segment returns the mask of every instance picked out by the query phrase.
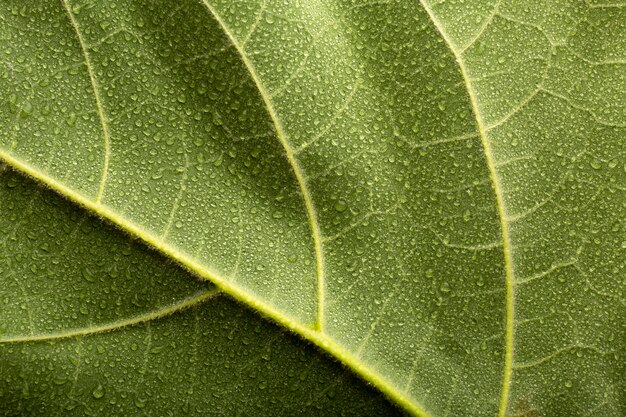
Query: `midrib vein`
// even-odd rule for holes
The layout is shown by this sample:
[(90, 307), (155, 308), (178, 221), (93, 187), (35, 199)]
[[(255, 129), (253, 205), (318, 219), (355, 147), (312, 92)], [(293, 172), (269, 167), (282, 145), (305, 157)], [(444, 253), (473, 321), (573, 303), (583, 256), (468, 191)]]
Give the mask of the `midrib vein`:
[(110, 151), (110, 136), (108, 124), (101, 98), (99, 88), (90, 58), (87, 45), (83, 38), (77, 22), (72, 11), (68, 0), (61, 0), (72, 27), (77, 37), (84, 59), (87, 69), (96, 104), (96, 108), (100, 122), (101, 128), (103, 133), (104, 149), (102, 172), (96, 196), (96, 202), (99, 203), (104, 195), (104, 189), (106, 184), (109, 167)]
[(493, 184), (500, 224), (502, 239), (505, 273), (506, 298), (505, 315), (505, 356), (498, 416), (505, 417), (508, 406), (513, 365), (514, 335), (514, 275), (512, 255), (512, 248), (502, 186), (497, 171), (489, 136), (479, 107), (474, 89), (472, 84), (460, 49), (453, 43), (430, 7), (423, 0), (419, 1), (450, 50), (454, 55), (457, 62), (468, 93), (479, 132), (487, 165)]
[(221, 290), (241, 302), (260, 312), (286, 328), (290, 329), (335, 357), (372, 384), (402, 407), (414, 415), (424, 417), (431, 417), (421, 405), (374, 369), (370, 365), (366, 364), (352, 352), (331, 338), (324, 332), (294, 320), (260, 298), (222, 276), (213, 270), (148, 231), (144, 229), (110, 208), (91, 199), (77, 192), (6, 151), (0, 148), (0, 159), (13, 168), (47, 186), (63, 196), (85, 208), (94, 214), (109, 220), (118, 225), (129, 234), (140, 239), (144, 242), (185, 267), (188, 271), (212, 282)]
[(53, 333), (38, 335), (8, 337), (0, 338), (0, 344), (35, 342), (69, 338), (101, 333), (115, 330), (165, 317), (203, 302), (216, 296), (221, 292), (217, 289), (205, 291), (184, 299), (176, 303), (160, 309), (152, 311), (124, 320), (117, 321), (97, 326), (74, 329)]
[(305, 175), (296, 158), (294, 150), (288, 140), (281, 122), (277, 115), (270, 97), (242, 45), (237, 41), (229, 27), (213, 7), (207, 0), (200, 0), (205, 6), (222, 29), (241, 58), (257, 88), (275, 128), (277, 136), (284, 150), (294, 173), (303, 197), (314, 244), (317, 281), (317, 315), (315, 329), (323, 333), (324, 328), (325, 314), (325, 296), (326, 286), (323, 244), (322, 236), (316, 211), (310, 190), (307, 185)]
[[(412, 414), (425, 417), (430, 415), (415, 400), (350, 351), (327, 335), (323, 330), (325, 283), (324, 258), (321, 232), (310, 190), (280, 121), (266, 90), (242, 46), (237, 42), (229, 28), (206, 0), (200, 0), (213, 16), (239, 54), (257, 88), (275, 127), (276, 133), (283, 147), (301, 189), (315, 246), (318, 292), (318, 307), (316, 328), (308, 326), (294, 320), (244, 289), (222, 277), (206, 265), (202, 264), (155, 236), (100, 202), (108, 169), (109, 139), (108, 128), (95, 76), (86, 46), (79, 31), (67, 0), (61, 0), (79, 39), (91, 80), (104, 133), (107, 152), (105, 162), (107, 169), (103, 173), (97, 200), (89, 198), (71, 189), (25, 162), (0, 149), (0, 158), (13, 167), (43, 183), (94, 213), (110, 220), (119, 225), (127, 232), (138, 237), (168, 256), (184, 265), (191, 271), (214, 282), (218, 287), (238, 300), (251, 306), (324, 349), (351, 368)], [(508, 233), (506, 226), (501, 193), (483, 123), (476, 102), (475, 95), (468, 82), (462, 58), (453, 49), (466, 82), (479, 127), (491, 175), (495, 185), (498, 208), (503, 226), (503, 236), (507, 269), (507, 287), (512, 295), (510, 258)], [(97, 327), (98, 331), (104, 331), (137, 323), (171, 314), (163, 310), (159, 310), (121, 322)], [(509, 371), (503, 384), (503, 398), (507, 399), (512, 359), (512, 327), (507, 336), (507, 367)], [(80, 329), (75, 331), (53, 334), (54, 338), (81, 336), (86, 329)], [(507, 304), (507, 330), (512, 322), (512, 297), (508, 297)], [(441, 30), (429, 9), (422, 3), (437, 26)], [(20, 341), (15, 339), (2, 339), (1, 342)], [(188, 301), (187, 307), (201, 301)], [(52, 336), (41, 335), (41, 341)], [(186, 307), (182, 306), (171, 310), (176, 311)], [(503, 409), (501, 400), (501, 415)], [(445, 40), (449, 42), (442, 32)]]

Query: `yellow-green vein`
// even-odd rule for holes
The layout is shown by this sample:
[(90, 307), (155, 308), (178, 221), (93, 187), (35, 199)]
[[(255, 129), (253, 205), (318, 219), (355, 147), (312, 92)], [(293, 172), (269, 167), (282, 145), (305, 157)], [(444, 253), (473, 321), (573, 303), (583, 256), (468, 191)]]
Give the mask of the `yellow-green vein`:
[(216, 289), (203, 291), (166, 307), (139, 315), (123, 320), (108, 323), (91, 327), (72, 329), (59, 332), (39, 335), (19, 336), (0, 338), (0, 344), (33, 342), (78, 337), (93, 334), (106, 332), (146, 322), (165, 317), (198, 304), (219, 295), (220, 290)]
[(94, 94), (96, 104), (96, 108), (103, 133), (104, 149), (102, 172), (96, 196), (96, 202), (99, 203), (103, 198), (109, 167), (110, 151), (110, 137), (108, 124), (101, 98), (99, 88), (90, 58), (87, 45), (82, 36), (68, 0), (61, 0), (72, 27), (77, 37), (84, 59)]
[(496, 165), (487, 130), (480, 110), (475, 92), (469, 76), (468, 70), (462, 56), (462, 51), (453, 43), (430, 7), (423, 0), (419, 0), (422, 6), (429, 16), (442, 37), (455, 57), (466, 86), (479, 132), (487, 165), (493, 184), (501, 230), (504, 261), (506, 294), (505, 317), (505, 353), (501, 393), (499, 404), (499, 417), (505, 417), (508, 406), (513, 367), (514, 331), (514, 276), (511, 240), (509, 230), (502, 186), (496, 169)]
[(185, 267), (188, 271), (212, 282), (224, 292), (241, 302), (246, 304), (325, 350), (376, 387), (399, 405), (414, 415), (422, 417), (430, 416), (421, 405), (365, 363), (352, 352), (333, 340), (320, 330), (312, 328), (288, 317), (284, 313), (250, 293), (236, 284), (221, 276), (216, 272), (163, 240), (159, 237), (130, 221), (117, 212), (73, 190), (62, 183), (46, 175), (26, 162), (15, 157), (6, 151), (0, 149), (0, 158), (8, 165), (29, 176), (97, 215), (107, 219), (118, 225), (129, 234), (140, 239)]
[(322, 243), (323, 239), (311, 193), (306, 181), (306, 177), (295, 156), (295, 152), (288, 140), (281, 122), (277, 115), (269, 95), (242, 45), (237, 40), (230, 29), (213, 7), (207, 0), (201, 0), (225, 33), (229, 40), (240, 56), (257, 88), (275, 128), (276, 134), (283, 147), (301, 190), (312, 234), (314, 246), (317, 277), (317, 318), (315, 328), (322, 332), (324, 328), (325, 298), (325, 276), (324, 255)]

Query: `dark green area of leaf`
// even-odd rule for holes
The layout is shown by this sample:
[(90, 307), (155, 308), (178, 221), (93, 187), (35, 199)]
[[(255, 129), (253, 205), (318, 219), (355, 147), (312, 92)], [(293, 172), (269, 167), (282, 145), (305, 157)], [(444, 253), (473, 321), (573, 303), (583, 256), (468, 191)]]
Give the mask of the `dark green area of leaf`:
[[(0, 313), (2, 329), (0, 336), (0, 416), (159, 415), (236, 416), (316, 415), (323, 416), (400, 415), (399, 411), (370, 386), (318, 350), (223, 295), (216, 294), (213, 285), (199, 281), (141, 243), (131, 241), (124, 233), (90, 215), (67, 200), (0, 166), (0, 230), (3, 236), (0, 272), (3, 277), (0, 292)], [(182, 303), (194, 299), (183, 310)]]

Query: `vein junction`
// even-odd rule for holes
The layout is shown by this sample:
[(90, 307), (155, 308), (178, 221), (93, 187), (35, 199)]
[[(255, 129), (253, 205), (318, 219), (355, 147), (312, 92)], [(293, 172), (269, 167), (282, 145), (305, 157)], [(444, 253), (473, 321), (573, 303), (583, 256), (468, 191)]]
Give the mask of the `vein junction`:
[(288, 160), (292, 168), (300, 188), (313, 238), (317, 278), (317, 314), (315, 330), (323, 331), (325, 318), (325, 303), (326, 281), (324, 260), (323, 239), (311, 192), (307, 184), (304, 172), (296, 158), (296, 153), (290, 143), (280, 120), (275, 110), (269, 94), (257, 73), (245, 50), (245, 44), (240, 44), (229, 27), (207, 0), (201, 0), (207, 9), (222, 28), (230, 41), (237, 51), (256, 85), (265, 105), (267, 112), (271, 118), (275, 128), (276, 134), (285, 151)]

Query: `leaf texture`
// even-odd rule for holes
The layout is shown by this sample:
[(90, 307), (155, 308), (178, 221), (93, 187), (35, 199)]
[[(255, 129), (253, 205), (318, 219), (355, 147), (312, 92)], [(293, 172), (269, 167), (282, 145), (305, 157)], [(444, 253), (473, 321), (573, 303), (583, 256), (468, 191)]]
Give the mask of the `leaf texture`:
[[(3, 4), (0, 90), (7, 99), (0, 115), (0, 156), (7, 163), (112, 222), (231, 295), (311, 341), (352, 368), (409, 411), (418, 415), (620, 415), (623, 325), (624, 227), (625, 40), (624, 9), (619, 3), (483, 1), (399, 1), (365, 2), (319, 0), (302, 2), (217, 0), (76, 2), (62, 1)], [(187, 291), (178, 275), (166, 276), (162, 287)]]
[(2, 318), (0, 340), (0, 416), (44, 415), (49, 416), (86, 415), (320, 415), (400, 415), (399, 411), (378, 393), (315, 349), (224, 296), (212, 284), (197, 279), (152, 251), (47, 190), (42, 189), (14, 172), (4, 170), (0, 178), (0, 229), (4, 235), (1, 270), (0, 314)]

